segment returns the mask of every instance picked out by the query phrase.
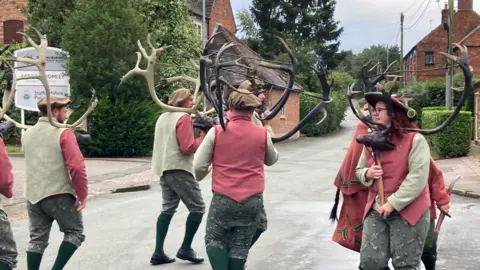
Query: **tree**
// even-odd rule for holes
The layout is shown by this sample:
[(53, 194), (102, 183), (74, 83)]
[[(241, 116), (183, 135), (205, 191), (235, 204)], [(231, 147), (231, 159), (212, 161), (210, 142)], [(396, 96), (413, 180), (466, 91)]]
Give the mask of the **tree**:
[[(60, 47), (61, 41), (61, 33), (62, 29), (75, 7), (77, 1), (73, 0), (27, 0), (26, 5), (23, 11), (26, 15), (28, 25), (33, 26), (41, 32), (47, 34), (49, 46), (54, 47)], [(33, 36), (36, 36), (32, 28), (27, 31)]]
[(140, 14), (133, 8), (130, 0), (82, 0), (77, 2), (76, 8), (68, 18), (62, 30), (61, 47), (68, 52), (70, 56), (68, 66), (71, 88), (82, 97), (89, 97), (91, 88), (95, 88), (100, 97), (114, 99), (118, 95), (126, 95), (132, 98), (146, 99), (148, 92), (143, 88), (130, 88), (132, 91), (125, 91), (128, 87), (122, 88), (122, 92), (116, 91), (121, 77), (134, 67), (136, 59), (136, 40), (146, 38), (146, 29), (140, 22)]
[(238, 24), (238, 29), (245, 35), (245, 39), (248, 45), (251, 49), (257, 53), (259, 53), (260, 43), (261, 45), (261, 40), (258, 27), (255, 23), (250, 13), (247, 9), (242, 9), (237, 12), (236, 17)]
[(351, 67), (351, 75), (356, 78), (360, 78), (361, 70), (363, 65), (370, 61), (370, 67), (380, 62), (378, 69), (379, 72), (384, 71), (387, 67), (390, 64), (397, 59), (397, 63), (388, 71), (391, 72), (396, 72), (395, 75), (400, 75), (399, 71), (401, 70), (399, 61), (400, 57), (400, 51), (398, 46), (388, 46), (388, 58), (387, 55), (387, 45), (373, 45), (368, 48), (363, 50), (360, 54), (356, 55), (352, 58)]
[(287, 1), (279, 0), (253, 0), (251, 10), (254, 21), (259, 25), (260, 29), (259, 34), (262, 40), (260, 48), (260, 52), (262, 56), (268, 59), (272, 59), (279, 54), (280, 49), (274, 39), (273, 35), (277, 35), (286, 38), (294, 40), (299, 47), (312, 46), (315, 52), (331, 70), (344, 58), (344, 53), (338, 53), (340, 43), (338, 40), (343, 30), (333, 18), (336, 4), (336, 0), (291, 0)]
[[(165, 51), (158, 61), (156, 73), (158, 78), (164, 78), (181, 75), (182, 73), (196, 78), (199, 72), (191, 65), (190, 60), (198, 61), (201, 50), (201, 37), (192, 19), (189, 15), (187, 0), (167, 1), (140, 0), (136, 2), (136, 7), (142, 15), (141, 20), (147, 27), (149, 33), (152, 33), (152, 43), (159, 46), (168, 45), (173, 46)], [(187, 87), (192, 88), (193, 84), (184, 81), (180, 81), (169, 86), (159, 89), (159, 94), (162, 98), (169, 94), (175, 89), (179, 87)], [(141, 40), (146, 40), (143, 36)]]

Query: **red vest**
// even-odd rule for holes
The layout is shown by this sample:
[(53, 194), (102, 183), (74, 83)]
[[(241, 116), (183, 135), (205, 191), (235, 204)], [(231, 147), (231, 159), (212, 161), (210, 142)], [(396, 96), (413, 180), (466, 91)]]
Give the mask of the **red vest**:
[(265, 128), (252, 124), (250, 116), (230, 114), (228, 123), (225, 133), (218, 124), (215, 126), (215, 135), (212, 166), (212, 188), (214, 192), (220, 193), (238, 202), (242, 202), (252, 196), (263, 192), (265, 187), (264, 172), (264, 167), (265, 155), (267, 144), (267, 132)]
[[(400, 139), (396, 136), (392, 136), (392, 142), (396, 145), (396, 149), (389, 151), (385, 151), (380, 153), (381, 166), (383, 170), (383, 181), (385, 197), (387, 199), (390, 195), (398, 190), (408, 173), (408, 156), (411, 149), (414, 137), (417, 133), (410, 132), (404, 135), (402, 139)], [(430, 197), (428, 183), (427, 183), (418, 197), (408, 205), (400, 211), (400, 215), (409, 223), (413, 226), (430, 206)], [(375, 181), (370, 189), (367, 202), (364, 213), (364, 219), (371, 208), (378, 193), (377, 183)], [(365, 153), (368, 167), (372, 166), (374, 162), (373, 156), (370, 154), (372, 149), (368, 149)]]

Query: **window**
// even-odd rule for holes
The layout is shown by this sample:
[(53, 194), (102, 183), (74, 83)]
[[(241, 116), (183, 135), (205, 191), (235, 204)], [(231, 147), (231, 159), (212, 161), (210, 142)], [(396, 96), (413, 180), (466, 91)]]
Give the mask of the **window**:
[(280, 119), (286, 119), (285, 108), (285, 107), (284, 105), (281, 109), (280, 114)]
[(433, 66), (434, 64), (434, 53), (432, 52), (425, 52), (425, 66)]
[(194, 22), (197, 28), (197, 32), (201, 37), (202, 33), (202, 23), (197, 21)]
[(24, 26), (24, 22), (20, 20), (9, 20), (3, 22), (4, 35), (3, 40), (4, 40), (3, 44), (9, 44), (12, 42), (22, 42), (23, 37), (19, 34), (16, 32), (23, 31)]

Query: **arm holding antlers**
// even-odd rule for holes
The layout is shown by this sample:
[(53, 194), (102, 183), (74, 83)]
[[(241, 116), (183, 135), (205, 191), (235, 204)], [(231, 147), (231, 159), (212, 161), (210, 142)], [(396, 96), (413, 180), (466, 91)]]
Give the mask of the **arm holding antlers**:
[(179, 146), (180, 151), (185, 154), (194, 154), (202, 142), (205, 136), (205, 132), (200, 129), (200, 137), (195, 139), (192, 126), (193, 126), (191, 117), (188, 115), (184, 115), (177, 121), (176, 126), (176, 134)]
[(77, 200), (81, 201), (82, 203), (85, 202), (88, 195), (88, 183), (87, 176), (84, 159), (82, 154), (79, 148), (77, 143), (76, 138), (72, 130), (67, 129), (61, 133), (60, 142), (63, 156), (71, 178), (72, 184), (77, 195)]
[(210, 164), (211, 166), (213, 154), (213, 149), (215, 138), (215, 127), (210, 129), (205, 137), (205, 140), (201, 144), (194, 156), (194, 168), (195, 178), (199, 181), (203, 180), (207, 176), (211, 169)]

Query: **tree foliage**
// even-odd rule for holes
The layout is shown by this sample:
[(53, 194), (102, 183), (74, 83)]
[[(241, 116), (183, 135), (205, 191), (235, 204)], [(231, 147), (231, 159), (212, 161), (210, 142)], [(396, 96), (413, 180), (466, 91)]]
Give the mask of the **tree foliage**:
[(279, 50), (278, 43), (272, 35), (275, 35), (294, 40), (297, 45), (302, 47), (311, 46), (315, 52), (331, 70), (343, 59), (343, 54), (338, 52), (340, 43), (338, 40), (343, 30), (334, 19), (334, 13), (336, 4), (336, 0), (291, 0), (287, 1), (281, 0), (253, 0), (251, 10), (253, 19), (259, 25), (259, 35), (262, 41), (260, 45), (260, 52), (262, 56), (268, 59), (272, 59), (279, 54)]
[[(74, 0), (27, 0), (26, 5), (23, 11), (26, 15), (28, 25), (33, 26), (41, 32), (47, 34), (49, 46), (54, 47), (60, 47), (62, 33), (62, 29), (72, 12), (73, 12), (78, 1)], [(28, 31), (31, 35), (35, 36), (33, 29), (29, 29)]]
[[(379, 62), (378, 71), (381, 72), (385, 70), (389, 64), (393, 63), (396, 59), (397, 61), (388, 72), (394, 72), (394, 74), (400, 75), (401, 69), (399, 59), (400, 61), (400, 50), (398, 46), (389, 46), (382, 44), (383, 45), (378, 45), (373, 45), (365, 49), (359, 54), (354, 54), (350, 51), (348, 52), (346, 57), (339, 66), (340, 70), (348, 72), (355, 78), (360, 78), (361, 70), (363, 65), (370, 61), (370, 67), (372, 67)], [(388, 56), (386, 55), (388, 50)]]
[(68, 66), (71, 87), (78, 94), (84, 97), (89, 97), (91, 88), (95, 89), (101, 98), (113, 98), (122, 94), (130, 97), (143, 99), (147, 97), (148, 91), (139, 89), (134, 89), (133, 86), (120, 88), (123, 92), (118, 92), (118, 86), (121, 77), (134, 67), (136, 58), (136, 40), (146, 36), (146, 28), (140, 23), (138, 11), (132, 7), (130, 0), (83, 0), (77, 2), (76, 8), (71, 14), (62, 30), (62, 38), (61, 47), (68, 52), (70, 56)]
[[(137, 8), (141, 14), (141, 20), (147, 27), (148, 31), (151, 35), (154, 46), (172, 45), (168, 48), (159, 59), (156, 72), (157, 78), (164, 78), (186, 74), (194, 77), (198, 77), (198, 72), (189, 61), (193, 60), (198, 63), (201, 50), (201, 36), (191, 18), (188, 11), (188, 0), (166, 1), (140, 0), (135, 2)], [(192, 89), (192, 84), (184, 81), (180, 81), (165, 88), (158, 89), (160, 96), (164, 96), (170, 93), (175, 89), (179, 87), (188, 87)], [(141, 37), (142, 44), (146, 45), (146, 36)]]

